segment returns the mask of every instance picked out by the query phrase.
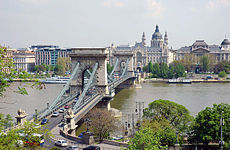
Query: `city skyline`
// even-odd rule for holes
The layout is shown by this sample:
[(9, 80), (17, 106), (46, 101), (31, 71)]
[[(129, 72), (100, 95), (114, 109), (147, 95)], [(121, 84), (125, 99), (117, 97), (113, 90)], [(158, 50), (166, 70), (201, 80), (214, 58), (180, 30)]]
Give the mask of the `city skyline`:
[(84, 46), (106, 47), (112, 44), (119, 45), (128, 44), (133, 45), (141, 40), (142, 32), (145, 32), (146, 36), (147, 45), (150, 45), (150, 41), (156, 25), (159, 25), (160, 33), (168, 32), (169, 42), (169, 46), (177, 49), (183, 46), (188, 46), (200, 39), (205, 41), (206, 43), (220, 45), (224, 38), (230, 38), (230, 20), (228, 19), (230, 15), (230, 0), (206, 0), (188, 1), (178, 0), (174, 1), (164, 0), (145, 0), (141, 1), (135, 0), (101, 0), (91, 1), (87, 0), (83, 1), (70, 0), (66, 1), (60, 0), (14, 0), (8, 1), (4, 0), (0, 0), (0, 17), (1, 21), (0, 30), (1, 35), (0, 40), (0, 44), (4, 46), (9, 46), (13, 48), (28, 47), (32, 45), (47, 44), (58, 45), (62, 47), (79, 47)]

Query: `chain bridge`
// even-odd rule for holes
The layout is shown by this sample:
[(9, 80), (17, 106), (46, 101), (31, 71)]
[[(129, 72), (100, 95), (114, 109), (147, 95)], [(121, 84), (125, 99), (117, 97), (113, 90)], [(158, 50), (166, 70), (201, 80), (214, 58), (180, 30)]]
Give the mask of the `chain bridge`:
[[(37, 114), (37, 119), (41, 120), (41, 119), (45, 118), (50, 115), (55, 111), (67, 104), (71, 104), (72, 108), (72, 111), (68, 111), (66, 118), (67, 120), (69, 130), (74, 130), (76, 126), (75, 125), (88, 111), (97, 105), (102, 106), (106, 106), (115, 94), (115, 88), (125, 88), (130, 85), (134, 84), (135, 78), (133, 67), (133, 56), (132, 52), (128, 51), (127, 52), (123, 51), (117, 52), (113, 55), (116, 57), (116, 61), (113, 65), (113, 69), (110, 74), (107, 73), (108, 53), (108, 48), (73, 48), (70, 55), (71, 59), (72, 70), (72, 74), (70, 78), (61, 91), (55, 100), (48, 106)], [(75, 103), (72, 102), (75, 101)]]

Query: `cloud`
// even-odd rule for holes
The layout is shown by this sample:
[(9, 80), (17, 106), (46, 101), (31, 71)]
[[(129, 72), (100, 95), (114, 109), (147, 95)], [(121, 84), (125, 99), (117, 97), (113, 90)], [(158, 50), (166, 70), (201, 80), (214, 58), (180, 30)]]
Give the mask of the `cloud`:
[(122, 2), (117, 0), (108, 0), (103, 2), (103, 6), (109, 8), (120, 8), (125, 6), (126, 5)]
[(209, 0), (207, 4), (207, 9), (211, 11), (215, 11), (220, 8), (227, 7), (229, 6), (230, 0)]
[(156, 0), (148, 0), (146, 1), (147, 11), (147, 15), (148, 17), (152, 17), (157, 18), (162, 17), (163, 13), (165, 9), (162, 5), (161, 3)]

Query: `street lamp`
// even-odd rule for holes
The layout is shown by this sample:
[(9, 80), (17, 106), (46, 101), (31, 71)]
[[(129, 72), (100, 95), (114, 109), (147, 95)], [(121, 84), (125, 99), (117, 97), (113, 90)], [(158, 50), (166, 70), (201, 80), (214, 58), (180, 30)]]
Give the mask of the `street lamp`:
[(87, 129), (86, 133), (87, 132), (89, 131), (88, 126), (89, 126), (89, 122), (91, 122), (91, 120), (87, 118), (84, 120), (86, 123)]

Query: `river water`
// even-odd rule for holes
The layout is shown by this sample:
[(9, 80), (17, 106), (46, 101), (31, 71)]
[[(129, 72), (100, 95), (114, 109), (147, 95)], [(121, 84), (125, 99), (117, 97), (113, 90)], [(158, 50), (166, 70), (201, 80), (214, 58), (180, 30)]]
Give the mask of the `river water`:
[(230, 104), (230, 83), (204, 83), (182, 84), (178, 84), (156, 83), (141, 83), (142, 88), (138, 89), (130, 88), (132, 89), (125, 89), (120, 92), (116, 95), (111, 103), (111, 107), (113, 107), (120, 110), (121, 112), (126, 114), (135, 112), (136, 106), (136, 102), (144, 102), (144, 106), (148, 108), (148, 104), (155, 100), (161, 99), (170, 100), (185, 106), (190, 112), (194, 116), (200, 111), (206, 107), (212, 107), (213, 104), (226, 103)]
[[(141, 83), (142, 88), (138, 89), (132, 88), (123, 90), (118, 93), (111, 102), (111, 107), (118, 109), (124, 114), (134, 113), (136, 106), (136, 102), (144, 102), (144, 106), (147, 107), (149, 103), (155, 100), (160, 99), (165, 99), (173, 101), (177, 103), (185, 106), (191, 113), (191, 115), (195, 115), (204, 108), (208, 106), (212, 106), (213, 104), (226, 103), (230, 104), (230, 83), (204, 83), (182, 84), (153, 83)], [(15, 92), (17, 88), (21, 83), (12, 83), (12, 85), (8, 88), (3, 97), (0, 97), (0, 113), (11, 114), (13, 117), (17, 115), (17, 110), (20, 108), (26, 111), (27, 114), (31, 114), (35, 112), (35, 108), (36, 109), (40, 110), (46, 107), (48, 101), (50, 104), (57, 96), (63, 87), (63, 84), (47, 84), (45, 89), (39, 90), (32, 88), (28, 87), (27, 90), (29, 95), (21, 95)]]

